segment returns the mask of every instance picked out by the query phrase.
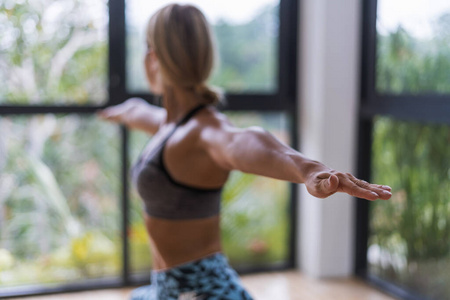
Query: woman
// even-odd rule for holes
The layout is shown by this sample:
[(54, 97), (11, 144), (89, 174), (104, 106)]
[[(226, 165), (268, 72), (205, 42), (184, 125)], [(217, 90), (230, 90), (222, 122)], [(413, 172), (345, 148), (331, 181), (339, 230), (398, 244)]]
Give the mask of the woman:
[(163, 97), (163, 108), (150, 105), (139, 99), (131, 99), (119, 105), (102, 110), (99, 114), (104, 119), (124, 124), (130, 128), (143, 130), (154, 136), (133, 169), (133, 178), (145, 206), (145, 221), (150, 238), (153, 257), (152, 285), (134, 290), (131, 299), (183, 299), (191, 297), (197, 299), (252, 299), (240, 284), (237, 274), (229, 267), (221, 249), (219, 219), (220, 194), (231, 170), (236, 170), (298, 183), (304, 183), (311, 194), (322, 199), (338, 192), (344, 192), (354, 196), (370, 200), (389, 199), (391, 195), (389, 187), (370, 184), (357, 179), (351, 175), (335, 171), (316, 161), (311, 160), (280, 142), (269, 133), (259, 128), (237, 129), (213, 106), (220, 101), (220, 95), (206, 84), (214, 64), (214, 50), (211, 32), (204, 15), (194, 6), (172, 4), (161, 9), (150, 19), (147, 30), (148, 51), (145, 58), (145, 67), (148, 80), (152, 92)]

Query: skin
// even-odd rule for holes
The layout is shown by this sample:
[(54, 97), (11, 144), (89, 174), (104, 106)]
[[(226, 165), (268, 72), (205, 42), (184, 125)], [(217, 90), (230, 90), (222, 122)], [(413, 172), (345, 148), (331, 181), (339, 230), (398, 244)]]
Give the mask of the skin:
[[(317, 161), (311, 160), (278, 140), (271, 134), (259, 127), (240, 129), (233, 126), (225, 116), (212, 107), (206, 107), (200, 111), (186, 123), (179, 127), (172, 137), (168, 140), (163, 155), (165, 164), (169, 173), (177, 181), (190, 186), (202, 188), (216, 188), (224, 185), (231, 170), (237, 170), (287, 181), (304, 184), (310, 194), (318, 198), (325, 198), (337, 192), (343, 192), (352, 196), (373, 201), (378, 199), (387, 200), (392, 196), (390, 186), (371, 184), (356, 178), (351, 174), (334, 170)], [(159, 61), (154, 51), (150, 48), (145, 59), (145, 65), (148, 82), (153, 93), (163, 95), (163, 108), (151, 105), (141, 99), (133, 98), (121, 104), (99, 111), (98, 116), (106, 120), (123, 124), (132, 129), (142, 130), (154, 136), (152, 142), (156, 145), (168, 134), (178, 121), (192, 109), (200, 104), (201, 100), (194, 93), (182, 88), (165, 84), (159, 69)], [(167, 220), (144, 215), (152, 247), (155, 269), (166, 269), (188, 261), (192, 261), (222, 250), (220, 242), (220, 216), (215, 216), (210, 218), (191, 220)]]

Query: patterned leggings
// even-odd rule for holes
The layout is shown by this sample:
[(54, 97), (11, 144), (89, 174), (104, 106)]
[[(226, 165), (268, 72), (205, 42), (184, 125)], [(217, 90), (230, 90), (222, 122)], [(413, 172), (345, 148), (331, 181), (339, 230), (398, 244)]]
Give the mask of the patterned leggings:
[(133, 291), (131, 295), (131, 300), (216, 300), (251, 300), (253, 299), (241, 285), (238, 275), (229, 265), (226, 257), (222, 253), (217, 253), (199, 260), (181, 265), (164, 271), (152, 271), (151, 278), (152, 284), (150, 285), (141, 287)]

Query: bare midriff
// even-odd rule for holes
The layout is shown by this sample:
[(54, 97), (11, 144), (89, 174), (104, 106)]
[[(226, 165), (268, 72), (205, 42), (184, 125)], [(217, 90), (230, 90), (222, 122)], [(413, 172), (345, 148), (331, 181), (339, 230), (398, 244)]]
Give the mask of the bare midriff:
[(145, 214), (145, 220), (146, 226), (150, 239), (151, 248), (153, 259), (153, 270), (162, 270), (174, 267), (181, 264), (197, 260), (212, 254), (222, 251), (220, 235), (220, 216), (215, 216), (201, 219), (181, 220), (174, 220), (157, 218), (149, 216)]

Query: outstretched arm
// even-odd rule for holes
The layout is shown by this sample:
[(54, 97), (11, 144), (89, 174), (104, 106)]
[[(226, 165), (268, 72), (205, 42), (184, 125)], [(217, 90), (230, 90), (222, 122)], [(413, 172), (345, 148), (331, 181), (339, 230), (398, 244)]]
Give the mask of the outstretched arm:
[(310, 159), (281, 142), (268, 132), (258, 127), (253, 127), (246, 129), (238, 129), (226, 123), (222, 123), (209, 126), (202, 130), (201, 141), (209, 155), (221, 166), (229, 170), (235, 169), (241, 171), (288, 181), (296, 183), (304, 183), (309, 193), (318, 198), (325, 198), (337, 192), (343, 192), (353, 196), (370, 200), (382, 199), (387, 201), (391, 196), (390, 187), (372, 184), (358, 179), (348, 173), (339, 172), (330, 168), (319, 162)]
[(123, 124), (130, 128), (144, 131), (148, 133), (153, 134), (157, 132), (161, 123), (165, 120), (166, 113), (164, 109), (147, 103), (147, 102), (139, 98), (131, 98), (121, 104), (105, 108), (105, 109), (98, 111), (97, 115), (106, 120)]

